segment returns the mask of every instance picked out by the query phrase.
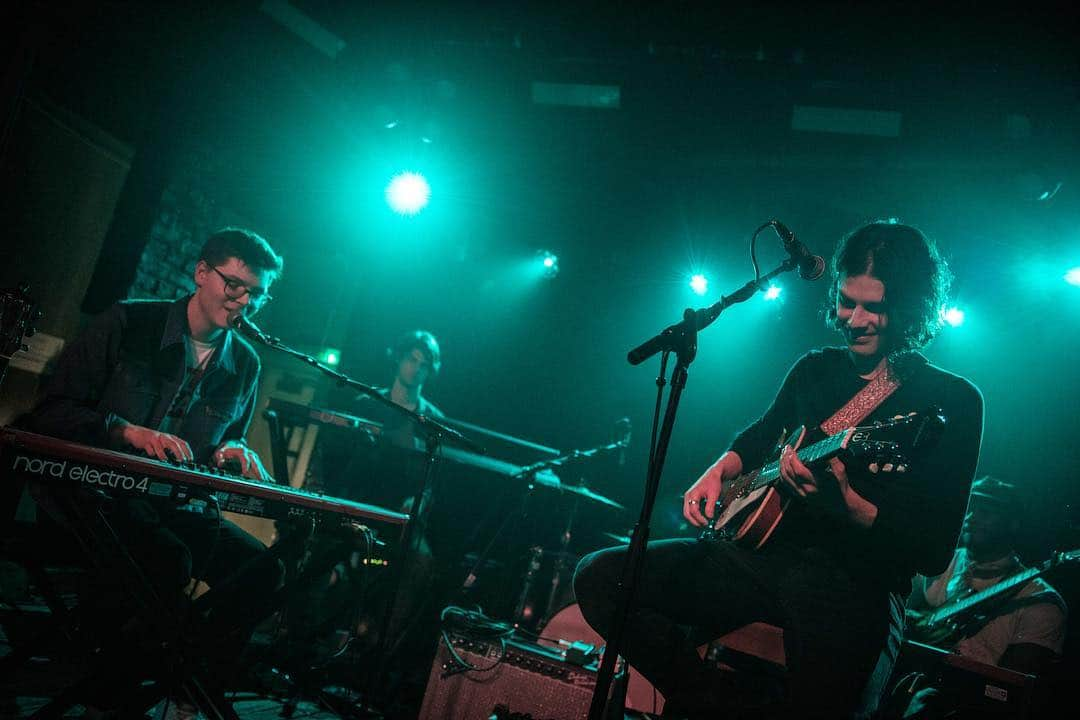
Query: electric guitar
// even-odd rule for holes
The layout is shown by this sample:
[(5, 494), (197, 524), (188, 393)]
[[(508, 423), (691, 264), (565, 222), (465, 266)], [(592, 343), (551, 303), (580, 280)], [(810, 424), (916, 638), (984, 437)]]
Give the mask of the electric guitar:
[(971, 593), (944, 605), (926, 612), (907, 611), (907, 634), (910, 638), (922, 643), (937, 646), (948, 646), (965, 637), (969, 637), (994, 617), (992, 600), (1007, 600), (1009, 591), (1020, 588), (1031, 580), (1060, 565), (1080, 560), (1080, 549), (1066, 552), (1057, 552), (1044, 562), (1019, 572), (979, 591)]
[[(910, 464), (908, 457), (937, 443), (945, 424), (945, 419), (937, 408), (845, 430), (807, 445), (808, 432), (801, 426), (788, 435), (787, 441), (797, 453), (800, 460), (812, 471), (824, 467), (832, 457), (840, 457), (846, 465), (863, 461), (873, 473), (906, 473)], [(767, 541), (782, 519), (791, 501), (791, 495), (780, 491), (778, 487), (784, 483), (780, 476), (779, 463), (777, 459), (764, 466), (724, 483), (716, 507), (719, 515), (701, 534), (701, 539), (726, 539), (758, 549)]]

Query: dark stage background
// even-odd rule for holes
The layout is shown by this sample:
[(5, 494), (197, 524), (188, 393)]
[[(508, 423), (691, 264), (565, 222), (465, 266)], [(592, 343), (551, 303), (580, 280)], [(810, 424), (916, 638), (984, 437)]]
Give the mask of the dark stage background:
[[(43, 333), (70, 339), (81, 318), (124, 296), (181, 293), (186, 257), (219, 223), (241, 223), (265, 235), (286, 257), (286, 271), (260, 321), (266, 330), (310, 351), (338, 348), (344, 370), (373, 385), (390, 380), (383, 349), (400, 332), (422, 326), (440, 338), (444, 368), (427, 394), (451, 416), (567, 451), (609, 442), (618, 417), (631, 418), (634, 442), (621, 466), (612, 458), (563, 474), (627, 504), (622, 514), (590, 506), (586, 518), (591, 529), (627, 533), (641, 500), (657, 365), (628, 366), (625, 351), (680, 316), (684, 306), (709, 304), (752, 277), (747, 245), (753, 229), (770, 218), (783, 219), (814, 251), (827, 256), (840, 235), (869, 219), (895, 217), (937, 238), (956, 275), (954, 299), (966, 319), (929, 346), (930, 360), (974, 380), (986, 397), (986, 425), (980, 469), (1022, 484), (1031, 500), (1028, 559), (1080, 544), (1071, 510), (1077, 501), (1078, 288), (1062, 280), (1080, 262), (1077, 61), (1070, 14), (1063, 7), (1021, 2), (992, 12), (972, 2), (921, 10), (908, 3), (757, 3), (720, 9), (697, 3), (362, 3), (297, 0), (287, 3), (21, 3), (8, 13), (2, 158), (6, 188), (0, 200), (8, 226), (0, 257), (2, 285), (27, 277), (46, 306)], [(679, 494), (771, 398), (785, 370), (806, 348), (834, 341), (819, 312), (827, 285), (784, 276), (781, 299), (737, 305), (702, 335), (672, 444), (654, 524), (657, 537), (680, 534)], [(392, 214), (382, 196), (390, 176), (403, 170), (423, 172), (431, 184), (431, 204), (413, 217)], [(617, 87), (618, 101), (601, 108), (534, 102), (534, 82)], [(344, 43), (303, 39), (303, 27), (272, 19), (283, 6), (293, 8)], [(559, 255), (559, 276), (544, 280), (533, 266), (540, 248)], [(831, 108), (817, 132), (794, 128), (802, 108)], [(7, 405), (25, 405), (35, 381), (13, 376)], [(768, 268), (783, 258), (774, 237), (764, 234), (758, 253)], [(708, 275), (709, 293), (696, 297), (686, 283), (695, 271)], [(313, 400), (332, 405), (342, 400), (331, 388), (317, 387)], [(1054, 581), (1070, 593), (1076, 579), (1064, 572)]]

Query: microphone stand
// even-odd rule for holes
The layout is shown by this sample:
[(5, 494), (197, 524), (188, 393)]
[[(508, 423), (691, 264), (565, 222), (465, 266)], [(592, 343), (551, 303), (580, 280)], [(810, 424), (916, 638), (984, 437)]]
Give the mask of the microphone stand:
[(423, 500), (431, 488), (441, 442), (448, 439), (479, 454), (486, 454), (486, 450), (457, 431), (443, 423), (400, 406), (374, 388), (329, 367), (314, 357), (287, 346), (276, 337), (265, 334), (241, 314), (231, 323), (236, 331), (260, 344), (295, 358), (315, 368), (335, 381), (339, 386), (351, 388), (409, 418), (424, 435), (426, 458), (422, 482), (414, 504), (413, 517), (405, 524), (395, 562), (398, 571), (392, 573), (390, 595), (384, 607), (380, 633), (376, 651), (377, 671), (371, 674), (364, 696), (374, 697), (375, 688), (381, 687), (387, 669), (388, 638), (394, 610), (397, 604), (402, 579), (413, 557), (417, 540), (421, 535), (425, 519)]
[[(681, 321), (666, 328), (628, 353), (629, 363), (636, 365), (659, 352), (664, 353), (660, 374), (657, 379), (657, 415), (654, 419), (653, 432), (654, 444), (651, 448), (644, 497), (638, 522), (634, 527), (616, 594), (618, 599), (590, 706), (588, 720), (604, 720), (617, 661), (643, 566), (653, 509), (681, 395), (687, 380), (689, 366), (696, 357), (698, 332), (709, 326), (729, 306), (747, 300), (764, 287), (767, 282), (781, 273), (794, 270), (798, 265), (794, 258), (789, 258), (773, 271), (747, 283), (729, 296), (724, 296), (712, 306), (696, 310), (687, 308)], [(668, 402), (658, 437), (656, 427), (663, 390), (666, 359), (670, 352), (676, 353), (677, 361), (672, 373)]]

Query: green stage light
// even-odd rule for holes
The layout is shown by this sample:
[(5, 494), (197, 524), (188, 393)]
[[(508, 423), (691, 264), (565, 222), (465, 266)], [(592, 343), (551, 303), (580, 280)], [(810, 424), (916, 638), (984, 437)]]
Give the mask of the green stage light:
[(558, 257), (552, 252), (548, 250), (539, 250), (536, 255), (539, 259), (543, 277), (548, 278), (553, 278), (557, 276), (559, 271)]
[(957, 307), (952, 307), (942, 310), (942, 321), (952, 327), (958, 327), (963, 324), (965, 317), (965, 313)]
[(690, 279), (689, 284), (692, 290), (699, 295), (705, 295), (708, 290), (708, 282), (706, 277), (701, 274), (695, 274)]
[(321, 350), (318, 357), (319, 361), (328, 366), (335, 367), (339, 365), (341, 357), (341, 351), (336, 348), (330, 348), (328, 347)]
[(1069, 270), (1064, 276), (1065, 281), (1075, 286), (1080, 286), (1080, 267), (1076, 267)]
[(416, 215), (428, 204), (431, 193), (430, 187), (423, 175), (413, 172), (403, 172), (394, 176), (386, 187), (385, 194), (387, 202), (394, 211), (402, 215)]
[(774, 284), (771, 284), (764, 292), (764, 299), (770, 301), (778, 299), (782, 292), (782, 288)]

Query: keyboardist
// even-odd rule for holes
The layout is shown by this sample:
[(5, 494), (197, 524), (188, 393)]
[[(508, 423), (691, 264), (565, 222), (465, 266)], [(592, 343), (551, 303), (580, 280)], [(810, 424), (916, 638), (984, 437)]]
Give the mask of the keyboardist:
[[(361, 394), (345, 408), (350, 414), (375, 422), (380, 428), (372, 444), (362, 441), (355, 432), (325, 433), (321, 453), (321, 489), (332, 495), (414, 514), (415, 495), (422, 482), (425, 464), (423, 436), (408, 417)], [(424, 386), (441, 369), (441, 354), (438, 341), (429, 331), (415, 330), (402, 335), (385, 351), (393, 381), (379, 392), (396, 404), (421, 415), (439, 419), (446, 417), (444, 413), (423, 395)], [(425, 532), (414, 533), (413, 549), (397, 598), (390, 636), (418, 611), (424, 600), (430, 598), (433, 569), (433, 555)], [(432, 493), (427, 492), (418, 512), (431, 512)], [(368, 603), (371, 609), (381, 606), (381, 600)], [(434, 614), (438, 608), (427, 608)]]
[[(326, 489), (332, 495), (356, 499), (390, 508), (408, 510), (412, 505), (412, 496), (423, 468), (423, 458), (413, 453), (372, 455), (367, 447), (358, 447), (353, 436), (342, 436), (335, 448), (332, 440), (327, 453), (330, 461), (324, 470)], [(437, 375), (441, 367), (441, 354), (438, 342), (429, 331), (416, 330), (400, 336), (385, 353), (394, 373), (391, 384), (379, 392), (396, 404), (419, 414), (438, 419), (445, 418), (444, 413), (423, 395), (423, 388), (429, 379)], [(382, 427), (377, 441), (381, 447), (423, 451), (425, 445), (423, 436), (408, 417), (363, 395), (358, 395), (347, 409), (353, 415), (374, 421)], [(375, 465), (380, 471), (367, 472)]]
[[(235, 315), (254, 313), (270, 299), (269, 288), (282, 271), (282, 259), (261, 236), (245, 229), (227, 228), (208, 237), (193, 272), (195, 293), (175, 301), (124, 301), (97, 317), (63, 352), (36, 408), (17, 423), (27, 430), (91, 445), (126, 450), (165, 460), (232, 467), (251, 479), (270, 480), (259, 457), (243, 441), (255, 409), (261, 363), (251, 346), (229, 328)], [(196, 577), (220, 592), (209, 613), (221, 638), (209, 663), (223, 667), (238, 655), (258, 619), (247, 601), (268, 596), (282, 581), (283, 568), (257, 539), (221, 517), (213, 508), (165, 507), (142, 500), (117, 498), (113, 520), (117, 532), (162, 595), (183, 605), (183, 590)], [(239, 583), (228, 580), (241, 565), (250, 569)], [(209, 674), (218, 680), (229, 675), (224, 670)]]

